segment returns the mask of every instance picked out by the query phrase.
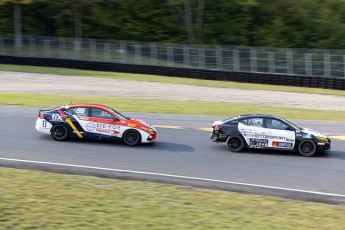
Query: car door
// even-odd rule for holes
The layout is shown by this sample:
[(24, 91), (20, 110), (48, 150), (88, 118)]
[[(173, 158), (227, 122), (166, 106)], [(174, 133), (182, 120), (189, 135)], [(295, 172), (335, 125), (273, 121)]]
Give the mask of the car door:
[(268, 147), (276, 148), (281, 149), (293, 149), (295, 144), (295, 132), (293, 128), (290, 125), (279, 119), (273, 118), (265, 118), (264, 121), (264, 126), (266, 130), (266, 137), (268, 140)]
[(67, 114), (69, 114), (69, 118), (66, 119), (66, 121), (74, 134), (81, 138), (85, 136), (86, 133), (87, 135), (86, 128), (85, 129), (87, 122), (88, 124), (89, 116), (89, 108), (85, 107), (75, 107), (73, 108), (68, 108), (66, 111)]
[(90, 115), (86, 129), (90, 132), (94, 133), (99, 134), (101, 138), (108, 137), (119, 137), (120, 135), (119, 127), (120, 119), (116, 118), (106, 110), (99, 108), (90, 108)]
[(242, 135), (246, 142), (249, 147), (254, 148), (261, 148), (268, 147), (269, 143), (269, 141), (265, 134), (266, 133), (266, 129), (264, 126), (264, 118), (262, 117), (249, 117), (251, 118), (246, 118), (239, 121), (239, 123), (238, 127), (239, 131)]

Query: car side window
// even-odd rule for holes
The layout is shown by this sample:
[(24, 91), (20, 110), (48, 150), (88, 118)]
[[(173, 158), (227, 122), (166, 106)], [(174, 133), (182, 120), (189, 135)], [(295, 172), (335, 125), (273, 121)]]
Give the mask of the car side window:
[(244, 119), (238, 122), (241, 123), (245, 125), (248, 125), (248, 119)]
[(263, 118), (259, 118), (256, 117), (252, 118), (247, 119), (247, 124), (248, 126), (263, 127)]
[(91, 108), (91, 116), (97, 118), (108, 119), (112, 119), (114, 118), (113, 115), (112, 115), (106, 111), (98, 108)]
[(66, 112), (72, 115), (83, 116), (88, 116), (88, 110), (90, 109), (83, 107), (78, 107), (74, 108), (70, 108), (66, 110)]
[(278, 120), (270, 118), (267, 118), (266, 121), (266, 127), (270, 129), (284, 130), (288, 130), (289, 126), (282, 122)]

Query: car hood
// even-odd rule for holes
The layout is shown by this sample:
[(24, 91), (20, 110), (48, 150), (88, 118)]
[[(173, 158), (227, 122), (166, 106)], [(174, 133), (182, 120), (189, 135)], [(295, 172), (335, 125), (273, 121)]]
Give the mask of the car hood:
[(155, 131), (156, 131), (155, 127), (149, 123), (143, 120), (139, 119), (132, 119), (132, 121), (134, 121), (138, 123), (139, 124), (150, 127), (151, 128)]
[(315, 136), (321, 137), (328, 138), (327, 135), (325, 135), (317, 131), (307, 128), (303, 128), (301, 131), (304, 133)]

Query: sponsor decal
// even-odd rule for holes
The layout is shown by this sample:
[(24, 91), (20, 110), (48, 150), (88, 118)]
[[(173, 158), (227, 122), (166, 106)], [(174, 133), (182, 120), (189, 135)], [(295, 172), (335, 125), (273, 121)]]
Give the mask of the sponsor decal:
[(62, 116), (58, 114), (52, 114), (52, 120), (55, 121), (63, 121)]
[(252, 146), (256, 146), (263, 147), (268, 146), (268, 140), (266, 139), (257, 139), (251, 138), (250, 141), (250, 145)]
[(302, 134), (296, 134), (296, 137), (302, 137)]
[(292, 148), (293, 144), (292, 146), (292, 143), (284, 142), (279, 142), (273, 141), (272, 144), (273, 147), (281, 147), (288, 148)]
[(303, 134), (303, 138), (311, 138), (311, 135), (309, 134)]
[(93, 131), (96, 127), (97, 126), (93, 123), (89, 123), (86, 125), (86, 129), (89, 131)]
[(85, 121), (89, 120), (89, 118), (85, 116), (77, 116), (79, 120), (87, 120)]
[(101, 123), (87, 123), (86, 125), (86, 129), (91, 132), (93, 131), (105, 133), (113, 133), (117, 134), (119, 133), (118, 129), (119, 131), (120, 126), (111, 124)]
[(326, 144), (323, 142), (318, 142), (317, 145), (324, 146)]
[(284, 139), (289, 142), (294, 142), (294, 139), (288, 138)]

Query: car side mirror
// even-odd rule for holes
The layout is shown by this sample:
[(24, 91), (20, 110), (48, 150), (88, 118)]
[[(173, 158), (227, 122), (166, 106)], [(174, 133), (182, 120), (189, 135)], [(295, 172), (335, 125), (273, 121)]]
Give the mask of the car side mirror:
[(293, 130), (289, 127), (285, 127), (287, 128), (285, 130), (291, 131)]
[(119, 119), (115, 117), (114, 116), (113, 121), (119, 121)]

